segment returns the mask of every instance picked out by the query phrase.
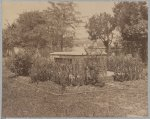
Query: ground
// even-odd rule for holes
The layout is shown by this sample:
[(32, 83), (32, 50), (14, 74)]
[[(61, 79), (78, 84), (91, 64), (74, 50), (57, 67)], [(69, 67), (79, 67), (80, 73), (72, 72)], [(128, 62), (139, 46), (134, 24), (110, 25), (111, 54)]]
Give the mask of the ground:
[(116, 117), (121, 116), (125, 117), (146, 116), (148, 115), (148, 91), (147, 80), (138, 80), (122, 82), (115, 82), (110, 79), (106, 80), (106, 85), (101, 88), (96, 88), (92, 86), (74, 87), (71, 90), (71, 87), (67, 88), (64, 94), (59, 93), (61, 89), (57, 85), (54, 91), (55, 85), (52, 86), (50, 81), (37, 84), (33, 83), (29, 83), (29, 77), (22, 77), (10, 78), (10, 72), (7, 68), (3, 68), (3, 95), (2, 116), (5, 117), (43, 117), (66, 116), (70, 117), (75, 116), (81, 117), (86, 116), (90, 117), (94, 116), (98, 116), (105, 117), (103, 116), (112, 117)]

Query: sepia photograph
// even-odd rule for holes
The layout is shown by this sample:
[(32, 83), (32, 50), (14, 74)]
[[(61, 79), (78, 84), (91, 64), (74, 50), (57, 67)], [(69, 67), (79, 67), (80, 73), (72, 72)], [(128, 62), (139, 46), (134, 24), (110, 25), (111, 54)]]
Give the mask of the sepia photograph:
[(148, 117), (148, 5), (147, 0), (136, 1), (118, 0), (107, 1), (95, 0), (70, 0), (66, 1), (56, 0), (2, 0), (2, 84), (2, 117), (6, 118), (13, 117), (84, 117)]

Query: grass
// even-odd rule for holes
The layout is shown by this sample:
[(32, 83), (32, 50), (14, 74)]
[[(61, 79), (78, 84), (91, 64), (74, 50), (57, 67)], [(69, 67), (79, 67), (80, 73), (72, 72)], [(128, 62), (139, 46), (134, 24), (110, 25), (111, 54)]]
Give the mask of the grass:
[[(8, 78), (12, 74), (8, 69), (4, 67), (3, 70), (3, 95), (2, 116), (5, 117), (60, 117), (64, 116), (71, 117), (91, 117), (95, 116), (95, 117), (99, 116), (104, 117), (113, 117), (144, 116), (148, 116), (148, 85), (147, 80), (138, 80), (122, 82), (115, 82), (110, 79), (106, 80), (106, 85), (101, 88), (95, 88), (91, 86), (86, 86), (78, 88), (77, 87), (71, 88), (69, 86), (64, 95), (59, 94), (60, 93), (61, 87), (54, 85), (50, 82), (45, 82), (37, 84), (33, 83), (29, 83), (29, 77), (24, 77)], [(74, 94), (68, 94), (68, 92), (72, 93)], [(80, 91), (82, 93), (76, 93)], [(59, 95), (54, 95), (58, 93)]]

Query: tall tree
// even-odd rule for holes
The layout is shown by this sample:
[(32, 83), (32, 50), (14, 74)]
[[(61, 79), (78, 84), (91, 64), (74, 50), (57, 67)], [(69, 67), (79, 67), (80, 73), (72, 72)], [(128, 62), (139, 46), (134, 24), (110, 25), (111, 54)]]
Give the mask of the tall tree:
[(109, 47), (112, 41), (113, 37), (113, 30), (115, 29), (115, 25), (114, 18), (109, 14), (105, 13), (101, 13), (98, 15), (94, 15), (91, 17), (86, 25), (87, 31), (89, 34), (89, 39), (92, 40), (102, 40), (107, 49), (108, 52), (109, 48)]
[(147, 50), (148, 32), (148, 14), (147, 3), (145, 2), (120, 2), (116, 4), (115, 3), (115, 7), (113, 9), (114, 14), (117, 25), (122, 37), (123, 38), (122, 43), (126, 51), (131, 53), (135, 52), (140, 54), (140, 55), (144, 62), (147, 58)]
[(18, 19), (17, 20), (18, 27), (17, 27), (19, 30), (19, 35), (20, 39), (22, 42), (21, 46), (27, 47), (29, 46), (37, 48), (40, 46), (42, 46), (45, 41), (46, 43), (46, 39), (43, 38), (44, 35), (46, 35), (47, 31), (45, 27), (46, 26), (46, 22), (43, 16), (43, 13), (38, 11), (30, 11), (32, 12), (27, 12), (20, 14)]
[(74, 39), (75, 33), (75, 29), (78, 24), (80, 21), (77, 16), (77, 13), (74, 8), (74, 4), (72, 2), (60, 3), (50, 3), (51, 6), (47, 9), (41, 12), (37, 11), (23, 12), (25, 13), (20, 14), (16, 22), (11, 25), (10, 25), (4, 30), (3, 31), (3, 37), (5, 49), (9, 43), (9, 47), (18, 47), (36, 49), (37, 53), (40, 50), (38, 49), (47, 48), (51, 51), (49, 52), (58, 51), (62, 51), (64, 47), (72, 46), (72, 40)]
[(54, 39), (52, 40), (52, 44), (56, 45), (59, 50), (62, 51), (63, 51), (63, 49), (66, 45), (71, 46), (71, 43), (75, 36), (75, 29), (77, 26), (81, 21), (77, 15), (79, 14), (77, 13), (79, 12), (75, 11), (75, 4), (71, 2), (65, 2), (59, 3), (49, 2), (51, 6), (46, 10), (44, 11), (45, 15), (48, 25), (49, 32), (50, 32), (54, 35), (50, 38)]
[(10, 52), (13, 53), (13, 48), (18, 45), (20, 44), (20, 40), (19, 42), (17, 35), (18, 37), (17, 32), (17, 26), (14, 22), (11, 26), (8, 22), (8, 27), (7, 28), (2, 30), (2, 38), (3, 48), (3, 52), (4, 56), (5, 54)]
[(45, 45), (47, 41), (46, 40), (48, 39), (44, 38), (43, 37), (48, 34), (46, 34), (46, 30), (44, 26), (46, 26), (46, 23), (44, 17), (41, 15), (44, 13), (37, 11), (33, 11), (29, 12), (25, 12), (19, 15), (18, 20), (17, 18), (16, 22), (11, 25), (10, 25), (5, 29), (3, 31), (3, 40), (6, 47), (6, 45), (9, 46), (11, 48), (16, 47), (37, 49), (44, 44)]

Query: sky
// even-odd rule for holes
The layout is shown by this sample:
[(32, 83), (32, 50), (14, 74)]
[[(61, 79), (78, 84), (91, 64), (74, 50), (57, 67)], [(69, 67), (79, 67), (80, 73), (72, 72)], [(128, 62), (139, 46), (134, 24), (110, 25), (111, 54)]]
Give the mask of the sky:
[[(37, 10), (41, 11), (47, 9), (47, 8), (49, 5), (47, 1), (39, 1), (33, 0), (28, 1), (22, 0), (23, 1), (15, 0), (3, 0), (2, 3), (2, 18), (3, 24), (2, 22), (3, 28), (5, 28), (7, 23), (13, 24), (12, 23), (18, 18), (20, 13), (28, 11), (32, 11)], [(95, 14), (100, 14), (98, 13), (106, 12), (112, 15), (113, 15), (112, 9), (114, 5), (113, 1), (75, 1), (76, 5), (76, 10), (80, 12), (81, 13), (81, 17), (84, 17), (84, 20), (87, 21), (87, 19), (91, 16)], [(78, 28), (76, 32), (77, 32), (78, 36), (81, 37), (87, 36), (87, 33), (85, 28), (83, 27), (79, 27), (81, 28)]]

